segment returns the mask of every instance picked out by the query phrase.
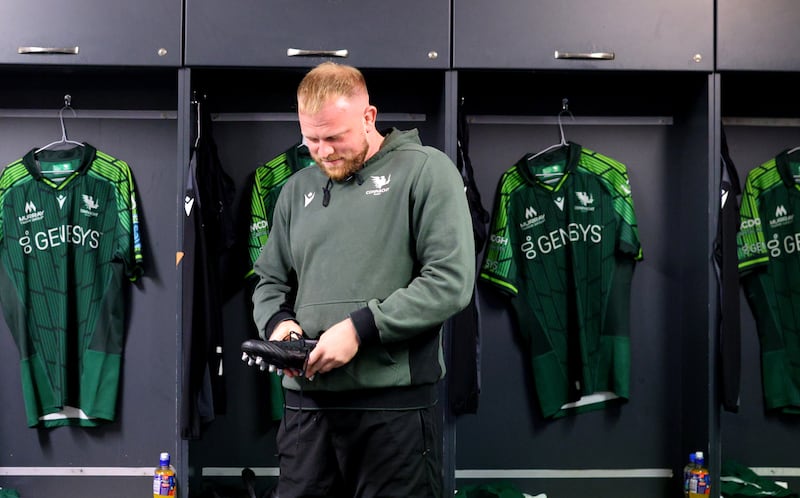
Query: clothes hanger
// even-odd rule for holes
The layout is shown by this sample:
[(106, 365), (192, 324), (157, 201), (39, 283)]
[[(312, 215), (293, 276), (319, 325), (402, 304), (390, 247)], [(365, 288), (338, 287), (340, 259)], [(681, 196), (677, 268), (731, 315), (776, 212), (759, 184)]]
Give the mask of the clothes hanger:
[(196, 91), (193, 91), (192, 96), (193, 97), (191, 102), (196, 108), (196, 139), (193, 146), (193, 149), (197, 149), (199, 145), (201, 138), (201, 122), (202, 118), (201, 113), (201, 106), (200, 99), (198, 99)]
[(71, 106), (71, 95), (68, 94), (64, 96), (64, 106), (59, 111), (59, 117), (62, 134), (61, 139), (50, 143), (36, 150), (33, 154), (37, 154), (42, 151), (57, 145), (73, 144), (84, 148), (84, 144), (68, 139), (64, 119), (64, 110), (70, 110), (75, 118), (77, 115), (75, 111)]
[(557, 116), (557, 120), (559, 128), (560, 138), (560, 142), (547, 147), (539, 151), (529, 158), (529, 160), (533, 159), (543, 154), (561, 147), (567, 146), (562, 120), (562, 115), (567, 114), (574, 120), (574, 116), (569, 109), (569, 103), (567, 98), (562, 98), (562, 109)]

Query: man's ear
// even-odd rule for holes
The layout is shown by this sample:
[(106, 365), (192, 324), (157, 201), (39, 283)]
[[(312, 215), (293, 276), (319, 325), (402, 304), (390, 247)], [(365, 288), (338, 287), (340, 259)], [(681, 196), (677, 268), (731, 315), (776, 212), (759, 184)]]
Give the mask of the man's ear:
[(375, 128), (376, 119), (377, 115), (377, 109), (374, 105), (370, 105), (364, 110), (364, 115), (365, 131), (369, 132), (371, 130)]

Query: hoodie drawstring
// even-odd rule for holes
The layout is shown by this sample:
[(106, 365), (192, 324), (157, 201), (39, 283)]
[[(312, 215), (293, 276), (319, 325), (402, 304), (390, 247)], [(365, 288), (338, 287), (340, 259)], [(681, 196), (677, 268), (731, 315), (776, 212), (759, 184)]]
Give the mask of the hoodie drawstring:
[[(323, 207), (327, 207), (329, 204), (331, 196), (331, 189), (333, 185), (332, 179), (328, 178), (326, 185), (323, 188), (323, 198), (322, 203)], [(344, 180), (346, 182), (351, 182), (355, 179), (359, 186), (364, 184), (364, 180), (359, 173), (355, 173)]]
[(322, 203), (323, 207), (327, 207), (330, 201), (330, 189), (331, 189), (333, 185), (333, 181), (329, 178), (325, 187), (323, 187), (323, 199)]

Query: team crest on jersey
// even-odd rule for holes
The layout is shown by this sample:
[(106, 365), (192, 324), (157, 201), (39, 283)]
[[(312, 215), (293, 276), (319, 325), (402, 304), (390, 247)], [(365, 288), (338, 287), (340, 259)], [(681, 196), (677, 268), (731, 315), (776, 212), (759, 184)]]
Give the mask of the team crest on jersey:
[(771, 228), (777, 228), (783, 226), (792, 224), (794, 215), (788, 212), (785, 206), (781, 204), (776, 208), (775, 213), (775, 218), (769, 220), (769, 224)]
[(82, 195), (83, 206), (79, 212), (89, 217), (94, 217), (98, 216), (97, 210), (100, 208), (99, 204), (93, 197), (86, 194)]
[(583, 192), (575, 192), (579, 204), (573, 208), (577, 211), (583, 211), (587, 212), (589, 211), (593, 211), (596, 209), (592, 205), (594, 201), (593, 197), (591, 193)]
[(44, 219), (44, 211), (38, 209), (32, 201), (27, 201), (24, 207), (25, 215), (19, 216), (18, 219), (19, 223), (22, 225), (30, 223)]
[(370, 178), (375, 188), (375, 189), (366, 191), (365, 194), (378, 196), (388, 191), (389, 189), (388, 185), (391, 180), (391, 175), (386, 176), (383, 175), (379, 176), (371, 176)]

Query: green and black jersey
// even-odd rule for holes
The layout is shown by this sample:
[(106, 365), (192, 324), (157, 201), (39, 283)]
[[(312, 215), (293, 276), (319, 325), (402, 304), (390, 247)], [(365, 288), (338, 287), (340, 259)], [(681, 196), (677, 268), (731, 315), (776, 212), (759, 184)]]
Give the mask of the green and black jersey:
[[(246, 277), (255, 279), (253, 267), (268, 239), (276, 203), (283, 186), (292, 174), (302, 169), (315, 164), (306, 146), (301, 143), (297, 143), (285, 151), (258, 167), (255, 172), (252, 189), (251, 200), (251, 215), (249, 234), (249, 242), (250, 268)], [(282, 417), (284, 400), (281, 384), (281, 379), (276, 373), (270, 373), (270, 410), (272, 419), (277, 420)]]
[(630, 286), (634, 263), (642, 257), (627, 171), (624, 164), (570, 142), (556, 151), (523, 157), (503, 175), (499, 184), (490, 232), (490, 239), (480, 277), (510, 295), (520, 328), (529, 346), (536, 390), (544, 417), (560, 417), (570, 412), (599, 408), (608, 399), (628, 397), (630, 372), (629, 313)]
[(800, 152), (790, 155), (785, 151), (750, 171), (747, 177), (740, 212), (741, 224), (737, 240), (739, 268), (745, 293), (755, 318), (760, 340), (763, 390), (767, 409), (778, 409), (788, 413), (800, 413)]
[(5, 168), (0, 175), (0, 298), (5, 318), (20, 354), (23, 395), (29, 426), (48, 427), (67, 425), (95, 426), (114, 419), (123, 342), (124, 303), (121, 288), (126, 277), (132, 280), (140, 276), (142, 256), (133, 179), (126, 163), (85, 144), (68, 150), (31, 151)]
[(251, 203), (249, 239), (250, 270), (247, 277), (254, 276), (252, 268), (268, 238), (275, 206), (282, 187), (292, 174), (308, 166), (315, 164), (309, 153), (308, 149), (303, 143), (298, 143), (257, 168), (254, 176), (251, 197)]

